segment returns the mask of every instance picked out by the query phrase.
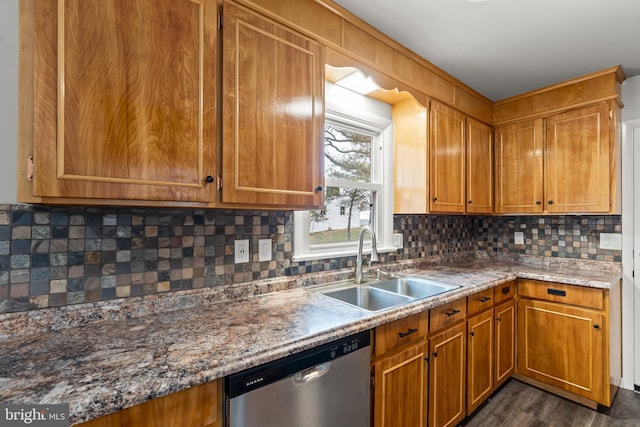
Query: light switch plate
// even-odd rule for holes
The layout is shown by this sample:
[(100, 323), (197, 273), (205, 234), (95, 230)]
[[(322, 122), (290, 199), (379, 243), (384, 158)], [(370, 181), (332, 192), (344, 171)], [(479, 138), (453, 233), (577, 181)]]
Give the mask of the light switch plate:
[(600, 249), (621, 250), (621, 244), (622, 240), (621, 238), (621, 234), (617, 233), (600, 233), (599, 244)]
[(272, 240), (270, 239), (259, 239), (259, 261), (270, 261), (272, 258)]
[(394, 233), (393, 236), (393, 243), (396, 249), (401, 249), (403, 248), (403, 234), (401, 233)]
[(235, 259), (235, 263), (244, 263), (249, 262), (249, 239), (244, 239), (242, 240), (235, 240), (234, 245)]
[(517, 244), (524, 244), (524, 233), (522, 232), (514, 232), (514, 243)]

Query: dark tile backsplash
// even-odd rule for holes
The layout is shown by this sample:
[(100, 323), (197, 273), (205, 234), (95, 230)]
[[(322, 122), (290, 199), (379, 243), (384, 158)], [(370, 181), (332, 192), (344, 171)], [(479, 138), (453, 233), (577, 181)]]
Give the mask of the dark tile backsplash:
[[(47, 207), (19, 205), (0, 205), (0, 312), (8, 312), (219, 285), (353, 267), (355, 256), (295, 263), (291, 261), (293, 240), (293, 214), (287, 211), (276, 212), (180, 209)], [(395, 253), (382, 255), (383, 262), (483, 250), (520, 253), (533, 255), (620, 261), (621, 251), (603, 251), (596, 248), (599, 232), (621, 232), (620, 216), (558, 217), (488, 217), (417, 215), (395, 215), (394, 230), (404, 235), (404, 248)], [(234, 243), (235, 239), (250, 239), (251, 263), (234, 264)], [(258, 241), (261, 237), (273, 240), (272, 261), (259, 262), (257, 258)], [(525, 232), (525, 245), (513, 245), (513, 233), (517, 229)]]

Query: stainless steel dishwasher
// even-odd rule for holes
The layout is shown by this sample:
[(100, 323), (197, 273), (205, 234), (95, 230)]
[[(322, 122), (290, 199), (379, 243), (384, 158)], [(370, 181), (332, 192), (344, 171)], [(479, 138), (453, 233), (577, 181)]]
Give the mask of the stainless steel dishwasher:
[(304, 351), (227, 377), (225, 383), (226, 406), (225, 411), (225, 424), (230, 427), (368, 427), (370, 415), (370, 363), (370, 332), (363, 332)]

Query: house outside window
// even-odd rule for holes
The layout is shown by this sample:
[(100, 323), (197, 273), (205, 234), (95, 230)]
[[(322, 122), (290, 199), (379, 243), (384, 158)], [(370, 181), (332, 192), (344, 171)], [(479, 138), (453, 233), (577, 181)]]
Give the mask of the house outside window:
[[(357, 240), (362, 226), (370, 224), (376, 232), (379, 252), (396, 251), (392, 244), (393, 222), (393, 136), (390, 105), (379, 102), (334, 85), (326, 83), (325, 147), (325, 206), (322, 210), (294, 212), (294, 261), (354, 255), (357, 251)], [(370, 246), (369, 234), (366, 234), (366, 246)]]

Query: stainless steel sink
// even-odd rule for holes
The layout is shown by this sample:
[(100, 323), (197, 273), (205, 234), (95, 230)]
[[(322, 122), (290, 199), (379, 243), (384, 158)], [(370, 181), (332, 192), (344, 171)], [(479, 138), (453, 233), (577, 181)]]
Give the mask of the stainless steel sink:
[(438, 282), (431, 281), (426, 279), (411, 277), (395, 277), (387, 280), (372, 282), (370, 285), (371, 287), (395, 293), (417, 299), (428, 298), (446, 292), (459, 288), (459, 285), (454, 285)]
[(378, 311), (390, 308), (411, 302), (414, 298), (365, 286), (358, 286), (357, 285), (334, 290), (320, 291), (320, 293), (348, 304), (362, 308), (371, 311)]

